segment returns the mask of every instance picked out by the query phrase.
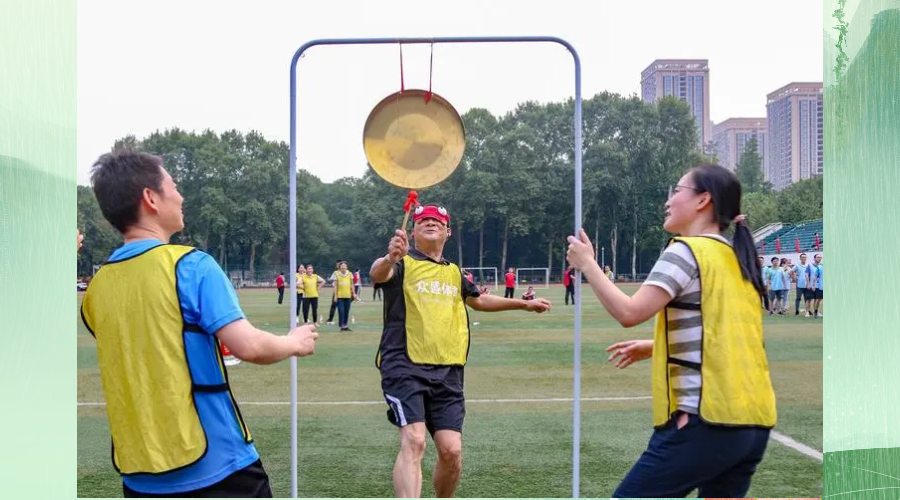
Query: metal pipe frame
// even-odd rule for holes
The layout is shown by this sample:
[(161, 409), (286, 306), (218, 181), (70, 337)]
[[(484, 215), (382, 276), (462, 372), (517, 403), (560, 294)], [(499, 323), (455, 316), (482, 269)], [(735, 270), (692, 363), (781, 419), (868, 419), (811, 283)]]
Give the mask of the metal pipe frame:
[[(499, 36), (495, 37), (370, 38), (318, 39), (306, 42), (295, 52), (290, 65), (290, 170), (289, 174), (290, 206), (289, 236), (291, 271), (290, 276), (291, 290), (296, 290), (296, 222), (296, 172), (297, 146), (296, 141), (297, 105), (296, 99), (297, 77), (297, 64), (302, 55), (311, 47), (326, 45), (427, 44), (492, 43), (555, 43), (563, 46), (571, 53), (574, 62), (575, 76), (574, 143), (575, 182), (574, 191), (575, 200), (574, 234), (578, 234), (582, 224), (582, 120), (581, 65), (576, 49), (568, 42), (560, 38), (545, 36)], [(581, 286), (575, 288), (573, 412), (573, 498), (579, 498), (580, 459), (581, 377)], [(290, 360), (291, 382), (291, 498), (298, 498), (297, 420), (297, 359), (293, 356)], [(290, 326), (297, 327), (296, 303), (297, 299), (296, 293), (291, 293)], [(581, 272), (576, 270), (576, 282), (581, 283)]]

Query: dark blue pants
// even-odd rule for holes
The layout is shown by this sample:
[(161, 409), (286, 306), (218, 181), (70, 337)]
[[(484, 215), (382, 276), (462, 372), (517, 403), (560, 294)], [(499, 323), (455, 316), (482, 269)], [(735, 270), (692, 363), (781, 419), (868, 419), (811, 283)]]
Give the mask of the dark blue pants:
[(754, 428), (731, 428), (704, 424), (697, 415), (690, 415), (688, 423), (681, 429), (677, 429), (675, 417), (663, 428), (654, 431), (647, 448), (613, 494), (612, 498), (634, 498), (685, 497), (695, 489), (699, 489), (698, 498), (743, 498), (750, 487), (751, 478), (764, 455), (771, 430)]
[(352, 299), (348, 298), (337, 298), (337, 307), (339, 318), (339, 324), (340, 328), (348, 328), (350, 306), (351, 306)]

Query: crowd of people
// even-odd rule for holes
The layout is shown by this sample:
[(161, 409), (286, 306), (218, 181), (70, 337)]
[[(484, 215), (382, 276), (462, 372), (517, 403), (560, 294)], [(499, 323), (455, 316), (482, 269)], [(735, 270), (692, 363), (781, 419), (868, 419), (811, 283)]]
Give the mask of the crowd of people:
[(758, 258), (767, 292), (764, 296), (764, 309), (771, 315), (784, 315), (788, 313), (789, 298), (792, 288), (794, 291), (794, 314), (799, 316), (802, 311), (805, 317), (822, 318), (823, 314), (819, 311), (823, 300), (823, 255), (817, 252), (813, 258), (813, 263), (807, 263), (807, 253), (800, 253), (798, 264), (793, 264), (790, 258), (773, 256), (768, 264), (762, 256)]

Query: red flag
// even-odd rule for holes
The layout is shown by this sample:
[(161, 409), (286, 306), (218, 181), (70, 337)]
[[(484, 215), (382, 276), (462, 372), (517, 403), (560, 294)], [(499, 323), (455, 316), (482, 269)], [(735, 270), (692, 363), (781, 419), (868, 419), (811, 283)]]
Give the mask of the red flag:
[(800, 242), (799, 238), (795, 238), (795, 248), (798, 253), (802, 251), (801, 250)]
[(780, 237), (778, 238), (776, 238), (776, 253), (781, 253), (781, 250)]
[(815, 236), (815, 244), (817, 251), (820, 250), (820, 242), (818, 233), (816, 231)]

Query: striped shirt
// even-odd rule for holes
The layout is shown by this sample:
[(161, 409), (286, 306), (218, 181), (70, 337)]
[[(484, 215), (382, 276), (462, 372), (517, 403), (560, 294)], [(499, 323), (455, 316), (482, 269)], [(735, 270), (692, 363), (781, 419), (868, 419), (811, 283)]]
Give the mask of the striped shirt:
[[(645, 283), (664, 289), (675, 302), (700, 305), (701, 293), (698, 265), (687, 244), (677, 242), (666, 248), (652, 269)], [(668, 357), (699, 365), (702, 361), (701, 355), (702, 339), (702, 312), (698, 310), (667, 308), (668, 344)], [(668, 366), (679, 410), (688, 413), (699, 414), (699, 403), (702, 381), (700, 370), (669, 362)], [(708, 234), (702, 236), (708, 236), (729, 244), (728, 240), (719, 235)]]

